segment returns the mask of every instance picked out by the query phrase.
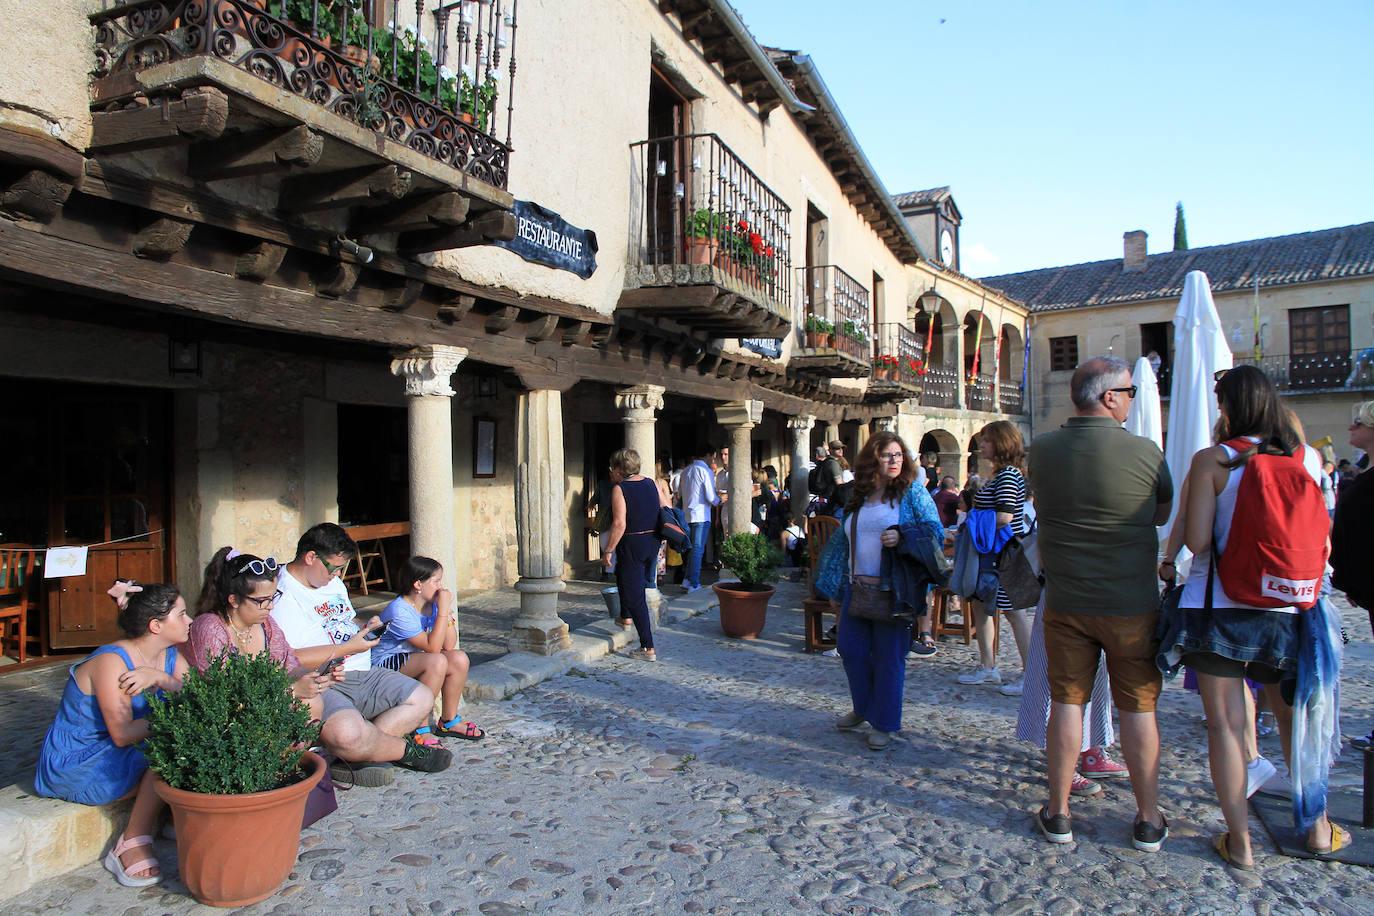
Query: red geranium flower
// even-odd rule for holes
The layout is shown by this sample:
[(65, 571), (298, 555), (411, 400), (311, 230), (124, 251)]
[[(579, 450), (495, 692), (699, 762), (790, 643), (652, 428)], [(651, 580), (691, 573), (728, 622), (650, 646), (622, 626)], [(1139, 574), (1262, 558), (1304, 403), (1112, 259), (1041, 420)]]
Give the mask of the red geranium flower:
[(774, 257), (775, 253), (774, 247), (770, 245), (766, 247), (764, 254), (770, 258)]
[(746, 231), (749, 229), (749, 225), (748, 220), (740, 219), (737, 224), (737, 228), (741, 231)]

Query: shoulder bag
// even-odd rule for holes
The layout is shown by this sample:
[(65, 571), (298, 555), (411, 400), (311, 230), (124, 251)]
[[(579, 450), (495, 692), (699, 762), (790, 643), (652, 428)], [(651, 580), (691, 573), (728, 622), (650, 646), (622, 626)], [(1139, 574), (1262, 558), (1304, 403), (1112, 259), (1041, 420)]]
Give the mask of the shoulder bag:
[(911, 615), (898, 613), (893, 592), (881, 577), (861, 576), (857, 575), (857, 522), (862, 507), (858, 507), (851, 517), (851, 528), (849, 541), (851, 573), (848, 612), (853, 617), (879, 623), (907, 625), (911, 624)]
[(996, 567), (1000, 587), (1007, 595), (1013, 608), (1030, 608), (1038, 604), (1043, 586), (1043, 576), (1038, 568), (1038, 536), (1034, 524), (1031, 531), (1019, 537), (1013, 537), (1003, 548), (997, 558)]

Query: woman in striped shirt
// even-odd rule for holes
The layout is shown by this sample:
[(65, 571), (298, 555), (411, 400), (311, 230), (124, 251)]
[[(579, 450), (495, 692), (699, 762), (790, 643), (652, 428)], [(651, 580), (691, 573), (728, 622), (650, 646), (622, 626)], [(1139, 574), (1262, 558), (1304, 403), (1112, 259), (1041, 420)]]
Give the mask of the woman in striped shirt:
[[(997, 526), (1010, 525), (1013, 533), (1018, 536), (1028, 533), (1024, 508), (1027, 497), (1026, 481), (1022, 469), (1025, 459), (1025, 448), (1019, 429), (1010, 421), (1000, 420), (987, 424), (978, 435), (980, 456), (993, 464), (996, 473), (977, 493), (974, 499), (974, 509), (995, 509)], [(957, 677), (959, 683), (969, 685), (1001, 685), (1001, 693), (1018, 697), (1022, 691), (1022, 679), (1003, 685), (993, 649), (995, 619), (977, 602), (969, 602), (973, 610), (980, 660), (979, 668)], [(1011, 625), (1024, 671), (1026, 655), (1029, 644), (1031, 623), (1026, 609), (1013, 608), (1007, 594), (999, 587), (994, 614), (1000, 612), (1006, 616)]]

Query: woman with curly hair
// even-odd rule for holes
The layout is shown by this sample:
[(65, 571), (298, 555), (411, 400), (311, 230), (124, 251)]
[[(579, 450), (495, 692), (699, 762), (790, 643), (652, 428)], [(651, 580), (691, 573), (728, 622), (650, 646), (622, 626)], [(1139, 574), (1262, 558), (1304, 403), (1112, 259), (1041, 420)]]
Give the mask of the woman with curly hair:
[[(853, 581), (875, 582), (880, 575), (884, 549), (896, 548), (909, 535), (919, 539), (944, 537), (935, 503), (922, 487), (913, 485), (917, 469), (902, 438), (885, 430), (872, 436), (856, 458), (853, 486), (838, 527), (828, 543), (814, 584), (817, 590), (839, 606), (838, 647), (850, 689), (852, 709), (835, 724), (842, 730), (857, 730), (866, 721), (874, 728), (867, 740), (869, 748), (879, 751), (890, 744), (892, 734), (901, 728), (906, 653), (910, 640), (910, 623), (886, 623), (850, 616), (848, 610)], [(924, 594), (914, 602), (924, 609)]]

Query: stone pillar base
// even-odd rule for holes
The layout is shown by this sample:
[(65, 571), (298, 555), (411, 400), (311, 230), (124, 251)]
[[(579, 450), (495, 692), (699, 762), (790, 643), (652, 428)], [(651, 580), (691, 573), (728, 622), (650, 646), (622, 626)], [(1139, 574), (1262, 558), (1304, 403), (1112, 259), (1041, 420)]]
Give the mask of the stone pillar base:
[(520, 651), (543, 655), (550, 655), (571, 647), (569, 628), (559, 617), (557, 611), (557, 595), (566, 588), (562, 579), (521, 578), (514, 586), (520, 596), (521, 605), (519, 615), (513, 624), (508, 646), (510, 651)]

